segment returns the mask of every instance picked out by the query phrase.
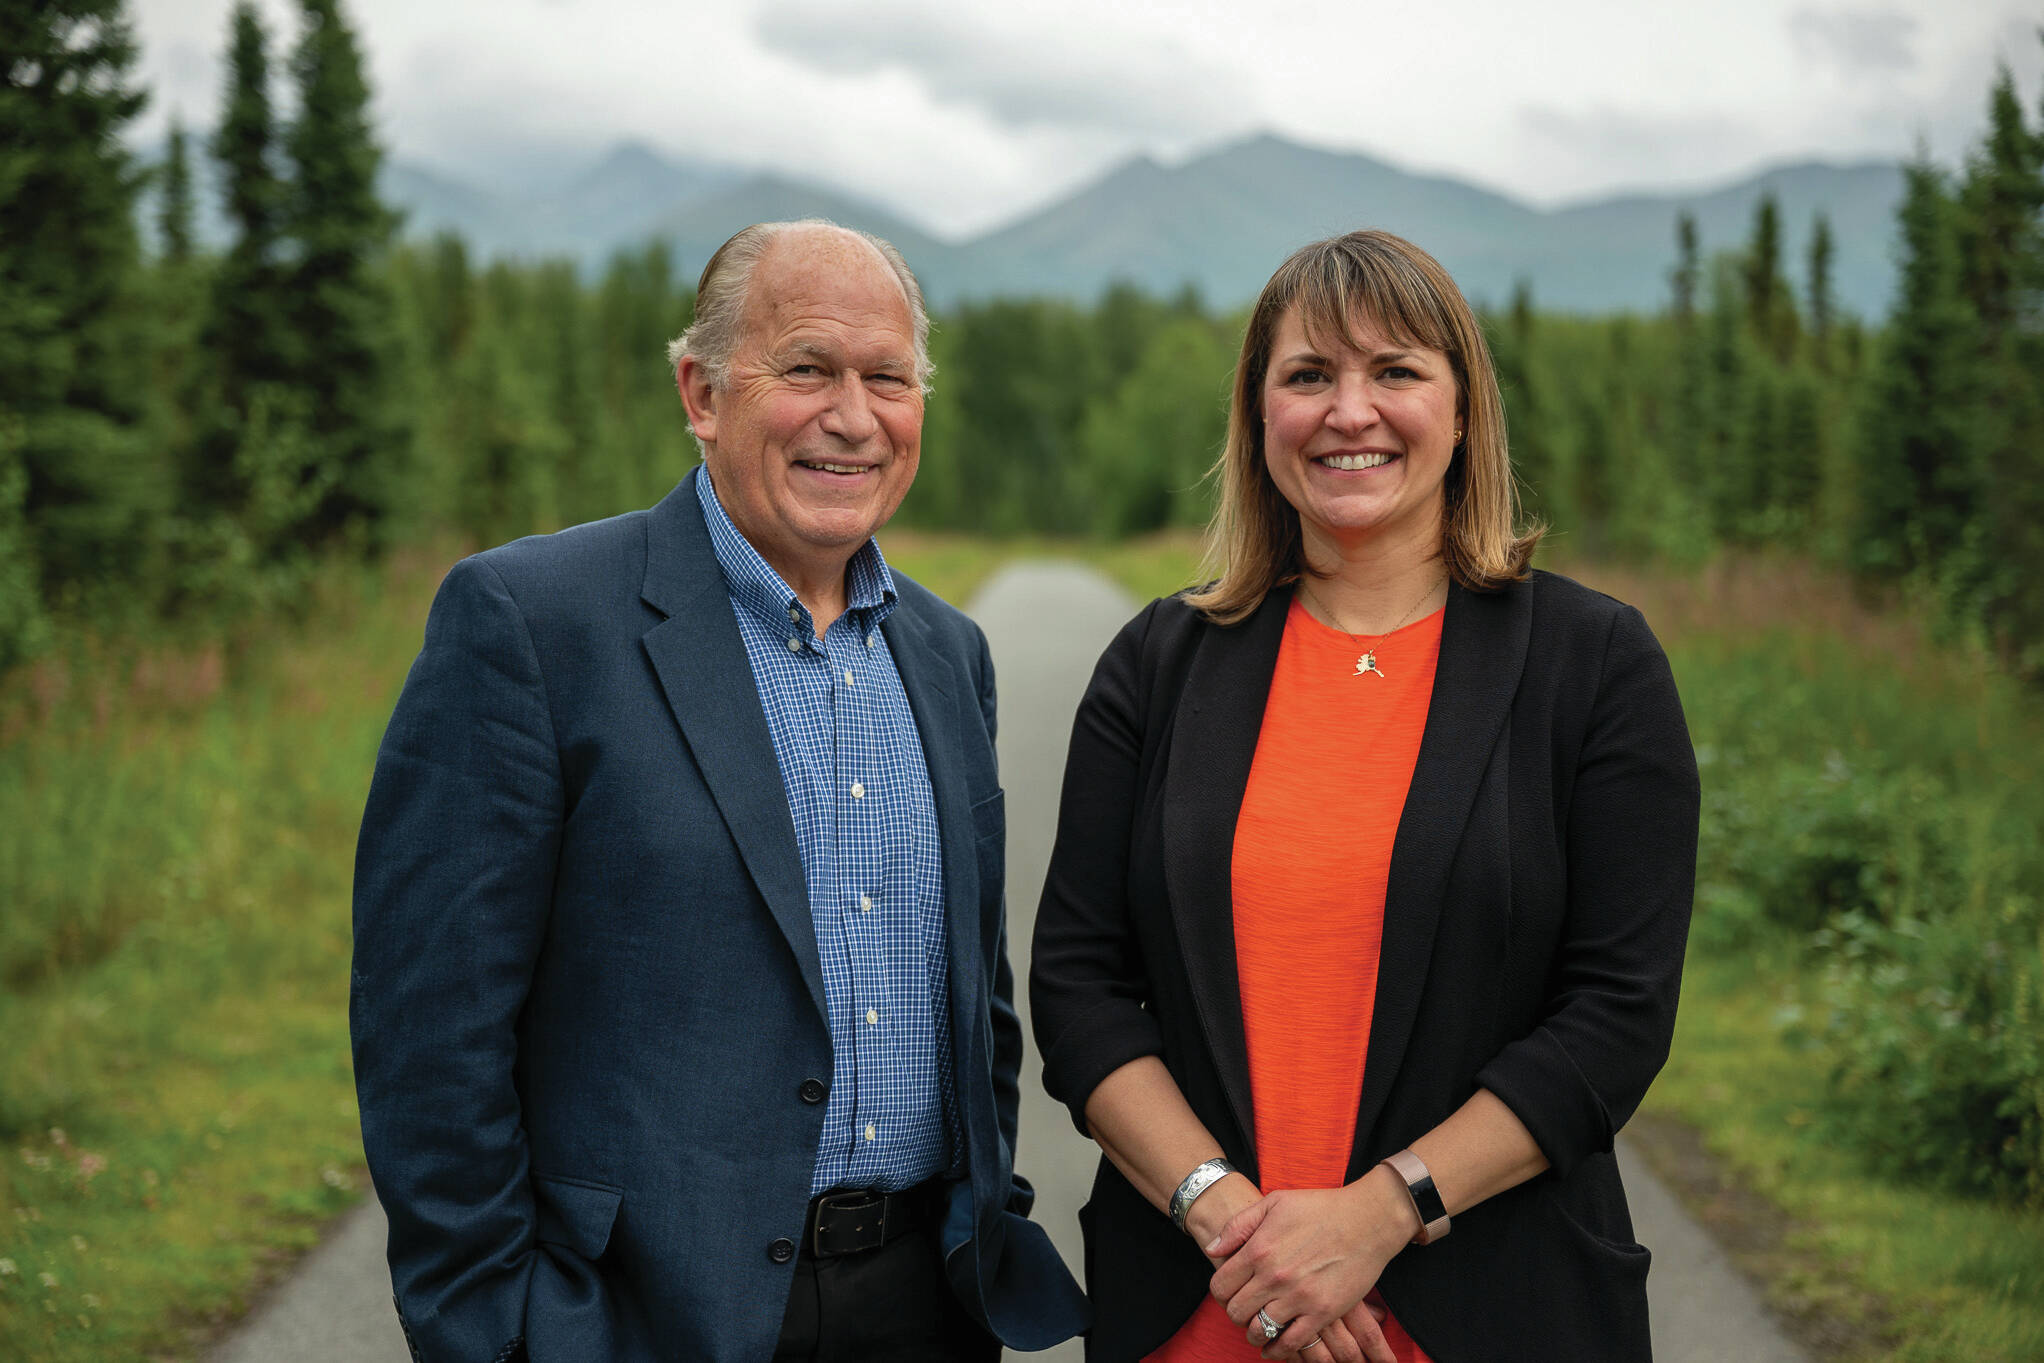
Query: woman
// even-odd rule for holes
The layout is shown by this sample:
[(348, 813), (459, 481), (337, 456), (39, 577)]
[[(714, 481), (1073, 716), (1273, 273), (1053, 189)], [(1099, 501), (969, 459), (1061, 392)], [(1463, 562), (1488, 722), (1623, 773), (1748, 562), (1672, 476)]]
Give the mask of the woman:
[(1095, 1360), (1342, 1360), (1646, 1359), (1645, 1250), (1634, 1243), (1611, 1143), (1666, 1057), (1693, 883), (1698, 791), (1693, 755), (1666, 660), (1638, 611), (1527, 565), (1539, 531), (1520, 532), (1497, 381), (1475, 318), (1440, 264), (1399, 237), (1360, 231), (1301, 249), (1275, 273), (1253, 310), (1239, 358), (1211, 545), (1220, 575), (1207, 586), (1149, 606), (1103, 655), (1074, 725), (1057, 840), (1036, 927), (1030, 1000), (1048, 1088), (1105, 1151), (1084, 1221)]

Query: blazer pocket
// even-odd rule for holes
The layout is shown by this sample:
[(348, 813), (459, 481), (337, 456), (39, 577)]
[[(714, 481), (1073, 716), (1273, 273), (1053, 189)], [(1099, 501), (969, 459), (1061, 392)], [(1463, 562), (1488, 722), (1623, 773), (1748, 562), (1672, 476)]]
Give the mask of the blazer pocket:
[(601, 1257), (607, 1245), (622, 1201), (622, 1190), (613, 1186), (560, 1177), (533, 1175), (536, 1209), (536, 1240), (562, 1246), (591, 1261)]

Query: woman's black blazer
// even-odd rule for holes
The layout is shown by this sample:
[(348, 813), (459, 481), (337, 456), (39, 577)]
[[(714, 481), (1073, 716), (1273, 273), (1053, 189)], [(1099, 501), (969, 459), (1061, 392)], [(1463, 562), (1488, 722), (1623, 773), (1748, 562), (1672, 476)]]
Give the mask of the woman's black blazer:
[[(1396, 1255), (1379, 1283), (1392, 1312), (1437, 1362), (1647, 1360), (1646, 1250), (1636, 1244), (1611, 1148), (1668, 1054), (1692, 894), (1700, 793), (1694, 757), (1668, 663), (1639, 612), (1560, 576), (1541, 573), (1493, 594), (1451, 587), (1429, 716), (1391, 858), (1376, 998), (1349, 1180), (1446, 1119), (1479, 1087), (1490, 1089), (1525, 1122), (1551, 1170), (1458, 1216), (1446, 1239)], [(1213, 626), (1176, 598), (1155, 602), (1123, 629), (1101, 658), (1074, 724), (1056, 843), (1036, 926), (1029, 997), (1048, 1090), (1082, 1119), (1085, 1101), (1104, 1076), (1136, 1057), (1157, 1053), (1232, 1161), (1256, 1178), (1249, 1069), (1239, 1000), (1230, 888), (1234, 834), (1291, 595), (1279, 590), (1239, 626)], [(1195, 1308), (1211, 1274), (1204, 1257), (1103, 1158), (1082, 1220), (1095, 1322), (1088, 1358), (1119, 1363), (1157, 1348)], [(1338, 820), (1373, 797), (1369, 789), (1332, 789), (1312, 818)], [(1371, 735), (1329, 732), (1328, 743), (1368, 744)]]

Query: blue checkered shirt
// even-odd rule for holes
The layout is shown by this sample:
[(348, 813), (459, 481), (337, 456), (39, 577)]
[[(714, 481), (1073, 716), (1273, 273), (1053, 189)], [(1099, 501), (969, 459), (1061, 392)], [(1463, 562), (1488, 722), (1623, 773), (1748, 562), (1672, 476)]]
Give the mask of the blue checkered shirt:
[(750, 662), (793, 817), (820, 958), (834, 1063), (811, 1192), (840, 1188), (903, 1189), (955, 1168), (960, 1147), (951, 1062), (946, 925), (939, 831), (920, 736), (881, 625), (899, 600), (878, 544), (870, 540), (853, 555), (847, 569), (847, 610), (818, 641), (810, 612), (729, 520), (704, 468), (696, 481), (700, 502)]

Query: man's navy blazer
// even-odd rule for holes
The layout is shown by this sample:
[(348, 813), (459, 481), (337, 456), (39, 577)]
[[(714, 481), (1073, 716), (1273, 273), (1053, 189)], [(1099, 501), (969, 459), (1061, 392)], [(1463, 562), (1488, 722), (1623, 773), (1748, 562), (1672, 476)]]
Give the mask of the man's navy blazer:
[[(656, 508), (494, 549), (458, 563), (442, 586), (377, 761), (357, 852), (351, 1021), (366, 1153), (389, 1223), (396, 1303), (415, 1357), (433, 1363), (582, 1360), (758, 1363), (772, 1354), (793, 1276), (833, 1065), (819, 960), (796, 835), (761, 703), (689, 474)], [(965, 1174), (950, 1190), (941, 1238), (949, 1280), (965, 1307), (1010, 1346), (1037, 1350), (1079, 1332), (1084, 1300), (1042, 1230), (1025, 1219), (1033, 1195), (1012, 1171), (1021, 1048), (1003, 925), (1004, 808), (994, 758), (994, 683), (984, 635), (960, 612), (898, 575), (899, 605), (883, 627), (921, 734), (939, 824), (949, 929), (951, 1031)]]

